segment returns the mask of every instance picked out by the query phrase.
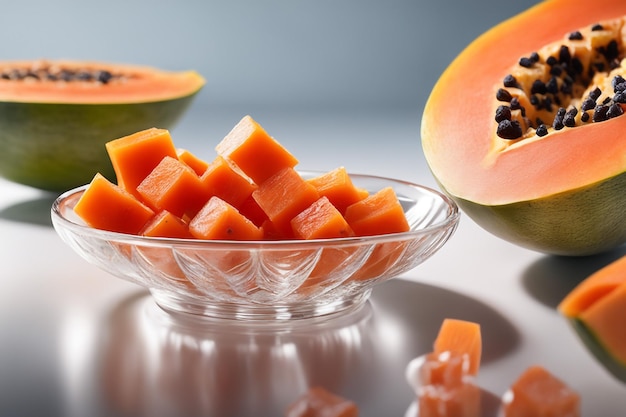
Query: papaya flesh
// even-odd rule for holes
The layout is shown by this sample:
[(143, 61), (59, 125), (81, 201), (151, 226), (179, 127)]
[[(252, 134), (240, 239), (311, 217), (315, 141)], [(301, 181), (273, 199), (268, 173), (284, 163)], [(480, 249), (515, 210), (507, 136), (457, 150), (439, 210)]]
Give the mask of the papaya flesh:
[(626, 318), (626, 256), (625, 256), (600, 269), (588, 277), (575, 287), (561, 302), (558, 307), (559, 312), (566, 317), (581, 340), (591, 353), (611, 374), (622, 382), (626, 383), (626, 329), (624, 325)]
[(626, 54), (626, 3), (609, 0), (596, 0), (591, 7), (585, 0), (547, 0), (496, 26), (471, 43), (449, 66), (433, 88), (423, 112), (421, 132), (424, 155), (437, 182), (477, 224), (497, 236), (520, 246), (545, 253), (574, 256), (596, 254), (616, 247), (626, 242), (626, 154), (626, 117), (623, 113), (626, 106)]
[(97, 172), (114, 181), (115, 175), (104, 146), (107, 141), (155, 126), (170, 129), (180, 119), (204, 84), (204, 78), (192, 71), (170, 72), (149, 67), (93, 62), (63, 61), (10, 61), (0, 63), (0, 176), (12, 181), (44, 190), (59, 192), (88, 183)]

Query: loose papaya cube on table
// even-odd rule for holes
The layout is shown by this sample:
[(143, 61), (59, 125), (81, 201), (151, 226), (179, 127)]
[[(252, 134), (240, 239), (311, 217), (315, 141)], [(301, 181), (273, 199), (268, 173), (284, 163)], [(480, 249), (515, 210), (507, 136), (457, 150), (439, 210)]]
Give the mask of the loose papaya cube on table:
[(344, 167), (340, 167), (333, 170), (307, 180), (310, 184), (314, 186), (320, 195), (327, 197), (334, 206), (343, 214), (348, 206), (361, 200), (369, 195), (368, 191), (354, 186), (349, 175)]
[(204, 173), (201, 177), (201, 181), (211, 196), (217, 196), (235, 207), (239, 208), (244, 201), (248, 198), (257, 187), (251, 180), (247, 178), (233, 168), (224, 158), (217, 156), (209, 165)]
[(264, 237), (262, 230), (240, 213), (231, 205), (218, 197), (213, 196), (209, 200), (190, 222), (189, 227), (190, 233), (198, 239), (225, 240), (260, 240)]
[(154, 215), (154, 212), (131, 194), (110, 181), (100, 174), (96, 174), (73, 209), (86, 223), (95, 228), (122, 233), (137, 234)]
[(481, 417), (481, 390), (472, 380), (467, 378), (467, 357), (457, 352), (448, 352), (441, 354), (432, 352), (424, 356), (424, 361), (419, 370), (420, 386), (417, 393), (417, 401), (419, 412), (419, 417)]
[(137, 191), (145, 203), (156, 210), (166, 210), (179, 217), (195, 215), (209, 198), (208, 194), (200, 179), (192, 169), (178, 159), (166, 156), (145, 178), (137, 187)]
[(440, 354), (446, 352), (454, 352), (468, 355), (469, 365), (468, 373), (472, 375), (477, 375), (479, 370), (482, 352), (482, 339), (480, 325), (474, 322), (456, 319), (447, 318), (443, 321), (433, 347), (436, 354)]
[(279, 171), (287, 167), (293, 168), (299, 161), (279, 143), (274, 139), (255, 121), (249, 116), (245, 116), (238, 123), (215, 148), (218, 154), (233, 163), (258, 185)]
[(307, 182), (292, 168), (284, 168), (260, 184), (256, 190), (252, 193), (253, 197), (277, 229), (282, 233), (286, 235), (293, 235), (290, 222), (295, 216), (308, 207), (319, 198), (319, 195), (313, 186)]
[(287, 408), (285, 415), (287, 417), (358, 417), (358, 408), (355, 403), (331, 392), (321, 387), (312, 387)]
[(354, 233), (337, 208), (331, 203), (327, 197), (321, 197), (293, 218), (290, 223), (296, 239), (314, 239), (337, 238), (354, 236)]
[(410, 228), (402, 207), (394, 191), (391, 187), (385, 187), (377, 192), (347, 207), (344, 216), (349, 225), (351, 226), (356, 235), (361, 236), (377, 235), (404, 232), (408, 231)]
[(531, 366), (522, 373), (503, 397), (503, 417), (524, 417), (528, 416), (539, 417), (551, 417), (555, 416), (580, 417), (580, 396), (561, 381), (544, 368), (540, 366)]
[(168, 130), (164, 129), (150, 128), (130, 135), (107, 142), (105, 146), (117, 178), (117, 184), (121, 187), (137, 196), (136, 188), (143, 180), (162, 160), (166, 155), (177, 159), (177, 152), (170, 134)]
[(205, 172), (208, 167), (209, 163), (206, 161), (200, 158), (187, 149), (181, 148), (177, 148), (177, 156), (179, 160), (187, 165), (194, 170), (199, 177)]

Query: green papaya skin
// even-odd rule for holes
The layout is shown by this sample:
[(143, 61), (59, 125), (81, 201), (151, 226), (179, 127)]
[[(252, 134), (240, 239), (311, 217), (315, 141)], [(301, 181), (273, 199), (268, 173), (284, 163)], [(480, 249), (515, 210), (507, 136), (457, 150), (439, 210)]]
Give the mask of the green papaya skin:
[(576, 318), (567, 319), (575, 331), (586, 347), (611, 375), (620, 381), (626, 384), (626, 364), (617, 361), (604, 347), (589, 327), (581, 320)]
[(61, 192), (88, 183), (98, 171), (113, 182), (115, 178), (105, 147), (106, 142), (147, 128), (154, 127), (169, 129), (174, 126), (190, 105), (198, 91), (189, 95), (161, 101), (112, 104), (74, 104), (50, 103), (0, 102), (0, 176), (14, 182), (53, 192)]
[[(487, 231), (503, 239), (523, 247), (548, 254), (570, 256), (583, 256), (601, 253), (615, 248), (626, 242), (626, 172), (593, 184), (539, 199), (492, 206), (472, 202), (449, 194), (466, 214)], [(446, 192), (442, 184), (438, 185)]]

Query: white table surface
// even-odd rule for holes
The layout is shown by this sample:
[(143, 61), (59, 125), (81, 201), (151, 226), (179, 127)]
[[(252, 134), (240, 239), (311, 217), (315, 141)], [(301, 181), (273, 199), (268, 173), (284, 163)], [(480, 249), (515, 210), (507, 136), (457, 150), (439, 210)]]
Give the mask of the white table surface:
[[(111, 276), (82, 260), (55, 235), (48, 212), (54, 196), (0, 179), (0, 416), (131, 416), (148, 415), (274, 416), (309, 384), (321, 383), (359, 404), (362, 416), (402, 416), (410, 406), (413, 396), (402, 372), (410, 359), (427, 352), (444, 316), (477, 321), (483, 326), (484, 357), (478, 380), (482, 388), (499, 397), (527, 366), (541, 364), (581, 394), (584, 417), (616, 417), (625, 415), (626, 387), (611, 377), (590, 355), (555, 308), (566, 293), (590, 273), (623, 254), (624, 250), (587, 258), (552, 257), (520, 248), (494, 237), (463, 216), (457, 231), (445, 247), (422, 265), (376, 289), (367, 308), (373, 322), (360, 327), (348, 326), (353, 335), (343, 339), (340, 322), (336, 328), (309, 331), (301, 329), (290, 335), (252, 336), (225, 329), (185, 330), (168, 323), (153, 304), (144, 289)], [(406, 111), (344, 115), (291, 114), (267, 109), (251, 115), (300, 159), (300, 169), (327, 170), (343, 164), (351, 172), (388, 176), (434, 186), (419, 147), (419, 112)], [(197, 105), (172, 133), (176, 143), (206, 157), (213, 156), (213, 147), (244, 114), (237, 109), (217, 111)], [(298, 347), (296, 358), (289, 351)]]

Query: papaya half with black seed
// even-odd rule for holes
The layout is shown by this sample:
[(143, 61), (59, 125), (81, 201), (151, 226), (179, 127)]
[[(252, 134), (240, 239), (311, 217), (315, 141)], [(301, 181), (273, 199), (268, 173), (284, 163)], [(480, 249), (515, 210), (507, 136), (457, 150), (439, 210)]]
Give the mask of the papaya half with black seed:
[(626, 2), (608, 0), (547, 0), (496, 26), (471, 43), (449, 66), (435, 85), (424, 108), (421, 130), (423, 151), (431, 171), (441, 188), (454, 199), (465, 213), (486, 230), (517, 245), (549, 254), (578, 256), (600, 253), (622, 245), (626, 239), (626, 67)]
[(151, 127), (170, 128), (179, 120), (205, 82), (201, 76), (193, 71), (169, 72), (150, 67), (99, 62), (55, 61), (0, 61), (0, 173), (0, 177), (40, 189), (58, 192), (88, 183), (98, 171), (112, 180), (116, 179), (104, 145), (107, 141)]
[(626, 384), (626, 255), (597, 271), (578, 284), (561, 302), (558, 307), (559, 312), (567, 318), (584, 344), (600, 363), (615, 377)]

